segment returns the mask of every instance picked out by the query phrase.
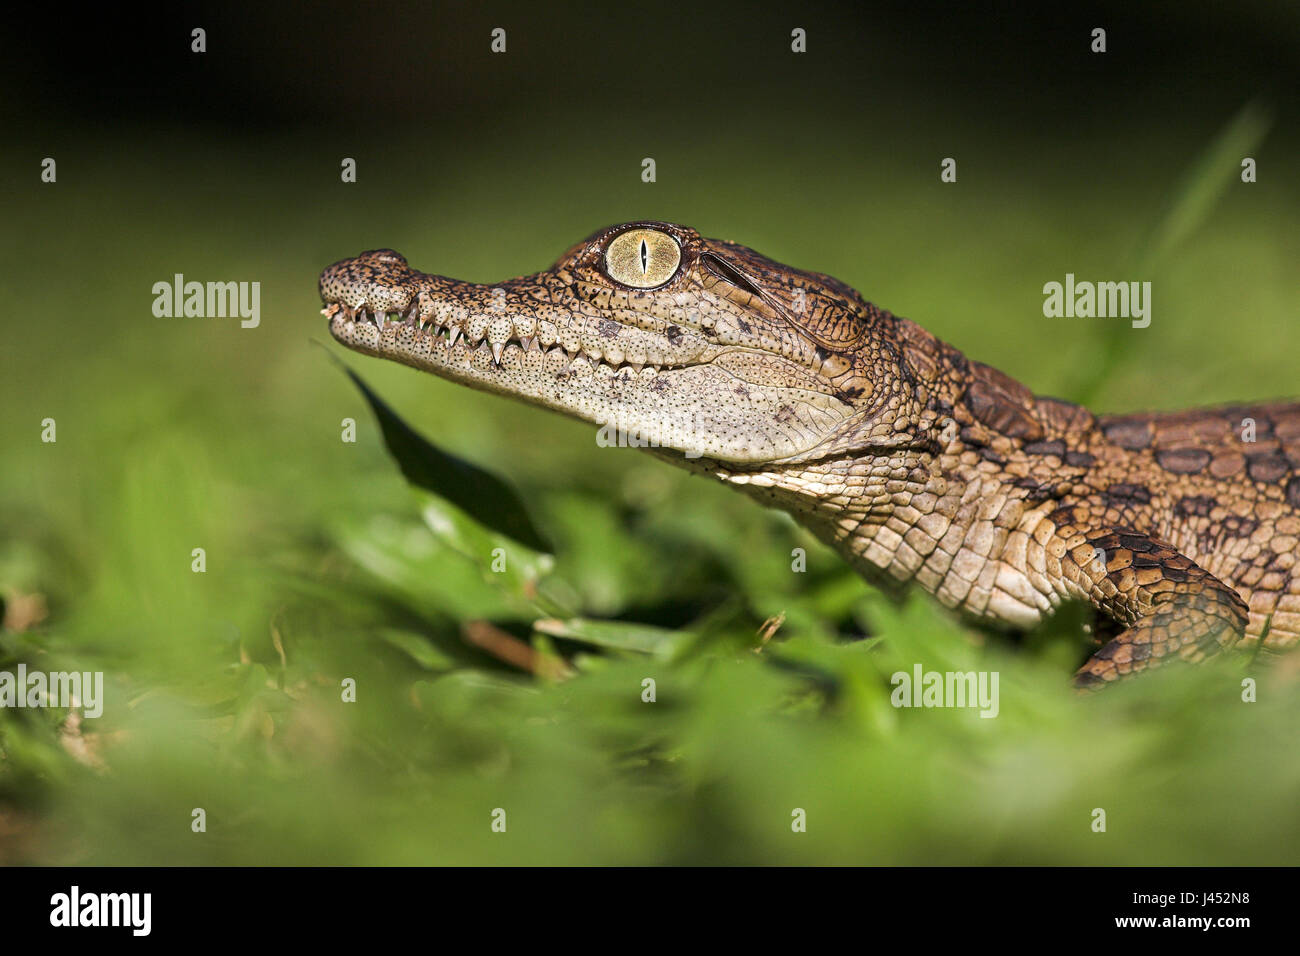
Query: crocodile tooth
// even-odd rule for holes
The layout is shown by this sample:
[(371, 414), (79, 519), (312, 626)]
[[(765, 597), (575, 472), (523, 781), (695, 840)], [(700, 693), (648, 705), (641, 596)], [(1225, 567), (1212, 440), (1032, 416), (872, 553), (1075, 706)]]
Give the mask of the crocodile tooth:
[(511, 320), (507, 317), (496, 317), (489, 325), (485, 336), (492, 346), (494, 354), (498, 354), (510, 340), (512, 325)]
[(645, 363), (629, 362), (628, 365), (633, 371), (635, 373), (639, 375)]
[(450, 325), (448, 332), (448, 348), (454, 346), (461, 333), (461, 329), (455, 325)]
[(495, 364), (499, 366), (501, 363), (501, 357), (505, 346), (505, 342), (492, 342), (490, 347), (492, 352)]
[(421, 289), (416, 295), (413, 300), (417, 308), (422, 319), (426, 320), (435, 313), (437, 306), (436, 302), (427, 290)]
[(521, 336), (520, 343), (526, 352), (536, 348), (536, 336)]

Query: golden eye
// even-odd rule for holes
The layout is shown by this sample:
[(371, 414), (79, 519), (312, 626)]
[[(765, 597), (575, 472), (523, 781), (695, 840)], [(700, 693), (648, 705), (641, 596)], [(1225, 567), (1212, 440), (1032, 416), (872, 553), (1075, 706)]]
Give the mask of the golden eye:
[(681, 253), (678, 242), (667, 234), (653, 229), (632, 229), (618, 235), (609, 243), (605, 256), (606, 270), (610, 277), (627, 286), (644, 289), (660, 286), (673, 277), (680, 263)]

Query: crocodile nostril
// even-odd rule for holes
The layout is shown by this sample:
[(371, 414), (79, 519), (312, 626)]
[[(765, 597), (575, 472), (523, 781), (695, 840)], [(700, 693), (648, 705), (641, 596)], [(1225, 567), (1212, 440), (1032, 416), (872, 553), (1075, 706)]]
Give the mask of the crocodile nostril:
[(374, 262), (407, 266), (407, 261), (404, 256), (392, 249), (382, 248), (384, 249), (369, 250), (360, 254), (356, 259)]

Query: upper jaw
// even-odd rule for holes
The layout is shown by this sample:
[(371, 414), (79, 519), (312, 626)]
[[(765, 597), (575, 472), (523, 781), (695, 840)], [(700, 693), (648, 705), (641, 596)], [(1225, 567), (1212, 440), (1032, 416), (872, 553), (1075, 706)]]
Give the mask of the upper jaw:
[(480, 350), (498, 368), (510, 350), (562, 353), (568, 365), (580, 360), (616, 373), (626, 370), (637, 376), (647, 369), (660, 370), (681, 368), (709, 361), (723, 350), (693, 330), (678, 328), (668, 337), (653, 329), (619, 321), (607, 315), (590, 315), (559, 308), (520, 294), (528, 280), (516, 280), (493, 287), (456, 283), (460, 289), (434, 288), (435, 283), (452, 284), (440, 277), (424, 276), (425, 284), (402, 295), (387, 289), (380, 294), (374, 289), (355, 307), (343, 301), (328, 301), (322, 312), (330, 319), (331, 334), (345, 345), (401, 361), (413, 354), (424, 360), (465, 350), (470, 357)]
[(720, 342), (700, 329), (623, 309), (601, 309), (573, 297), (555, 273), (544, 273), (487, 287), (415, 272), (398, 253), (382, 250), (331, 265), (321, 276), (320, 288), (333, 338), (353, 350), (407, 364), (479, 389), (500, 393), (638, 435), (657, 446), (731, 462), (765, 462), (805, 454), (846, 419), (850, 410), (823, 391), (809, 369), (775, 355)]
[[(610, 373), (646, 374), (698, 364), (711, 351), (702, 342), (662, 349), (649, 356), (646, 348), (608, 343), (531, 312), (503, 311), (498, 313), (477, 311), (458, 305), (437, 309), (428, 316), (421, 315), (414, 298), (405, 309), (379, 313), (364, 307), (355, 310), (337, 302), (329, 303), (321, 312), (329, 318), (331, 334), (344, 345), (360, 351), (413, 364), (440, 373), (453, 371), (461, 363), (481, 360), (501, 369), (510, 354), (536, 354), (563, 359), (566, 368), (578, 361)], [(637, 330), (620, 327), (620, 332)]]

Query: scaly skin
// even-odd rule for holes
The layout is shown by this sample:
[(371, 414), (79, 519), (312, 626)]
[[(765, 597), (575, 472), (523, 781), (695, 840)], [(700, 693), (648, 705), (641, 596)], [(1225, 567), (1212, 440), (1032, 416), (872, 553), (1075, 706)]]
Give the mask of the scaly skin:
[[(734, 243), (706, 239), (685, 226), (645, 222), (610, 227), (572, 248), (548, 271), (487, 287), (417, 272), (391, 250), (369, 252), (326, 268), (319, 282), (333, 336), (347, 347), (641, 436), (663, 457), (727, 482), (790, 514), (843, 554), (867, 579), (892, 591), (913, 580), (949, 607), (984, 621), (1030, 628), (1068, 599), (1088, 600), (1115, 623), (1118, 633), (1096, 650), (1075, 676), (1080, 685), (1098, 685), (1174, 659), (1197, 661), (1242, 639), (1279, 650), (1300, 642), (1300, 403), (1098, 418), (1081, 406), (1042, 396), (936, 339), (914, 323), (876, 308), (836, 279), (783, 266)], [(666, 234), (680, 250), (680, 266), (657, 288), (634, 288), (611, 277), (605, 255), (610, 242), (634, 227)], [(1256, 441), (1243, 441), (1248, 418), (1254, 421)]]

